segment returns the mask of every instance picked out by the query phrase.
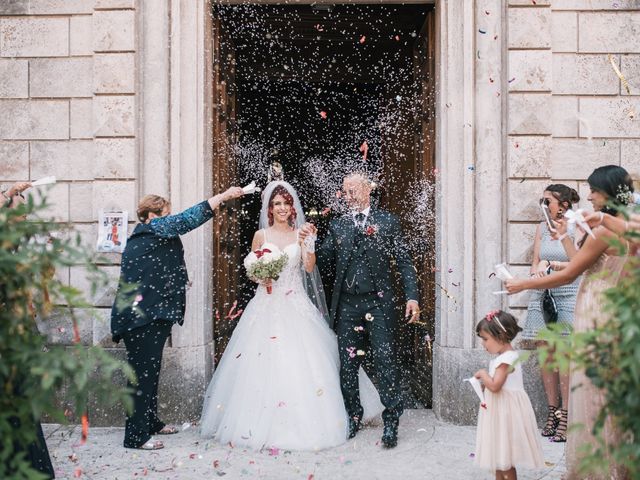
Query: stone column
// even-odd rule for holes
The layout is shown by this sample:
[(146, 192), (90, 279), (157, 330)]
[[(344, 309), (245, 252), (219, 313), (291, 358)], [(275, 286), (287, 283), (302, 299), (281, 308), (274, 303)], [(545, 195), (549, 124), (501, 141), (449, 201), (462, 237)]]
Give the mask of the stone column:
[(487, 363), (489, 358), (476, 344), (475, 327), (480, 313), (501, 306), (502, 299), (490, 293), (501, 288), (499, 282), (488, 280), (494, 265), (504, 261), (504, 192), (503, 123), (505, 73), (504, 64), (504, 8), (502, 0), (479, 0), (475, 2), (438, 2), (437, 7), (438, 36), (437, 129), (436, 157), (440, 178), (438, 214), (440, 225), (437, 241), (438, 270), (438, 288), (434, 369), (433, 408), (438, 417), (449, 422), (467, 424), (475, 421), (478, 403), (474, 393), (461, 382)]
[[(170, 3), (170, 71), (169, 138), (170, 142), (169, 179), (170, 198), (175, 211), (180, 211), (210, 196), (212, 187), (210, 119), (204, 118), (211, 102), (210, 83), (205, 80), (205, 64), (209, 50), (206, 46), (212, 32), (206, 26), (209, 10), (208, 2), (174, 1)], [(183, 237), (188, 271), (193, 285), (187, 293), (187, 309), (184, 325), (173, 329), (170, 348), (166, 350), (161, 382), (161, 401), (165, 418), (179, 420), (199, 417), (205, 388), (210, 377), (212, 341), (212, 297), (211, 222)], [(145, 67), (155, 72), (154, 61), (144, 62)], [(165, 95), (163, 89), (157, 89), (156, 95)], [(167, 59), (158, 53), (161, 64)], [(164, 28), (160, 22), (154, 26)]]

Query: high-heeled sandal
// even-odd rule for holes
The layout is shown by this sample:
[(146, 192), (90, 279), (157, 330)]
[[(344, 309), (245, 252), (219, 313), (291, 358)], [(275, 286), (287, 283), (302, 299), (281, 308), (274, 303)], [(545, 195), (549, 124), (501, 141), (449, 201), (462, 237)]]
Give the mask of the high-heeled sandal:
[(557, 443), (563, 443), (567, 441), (566, 432), (567, 434), (567, 427), (568, 411), (565, 409), (561, 409), (556, 412), (558, 419), (558, 425), (554, 436), (550, 440)]
[(556, 414), (559, 411), (557, 407), (552, 405), (548, 405), (548, 415), (545, 426), (540, 433), (544, 437), (551, 437), (555, 435), (559, 420)]

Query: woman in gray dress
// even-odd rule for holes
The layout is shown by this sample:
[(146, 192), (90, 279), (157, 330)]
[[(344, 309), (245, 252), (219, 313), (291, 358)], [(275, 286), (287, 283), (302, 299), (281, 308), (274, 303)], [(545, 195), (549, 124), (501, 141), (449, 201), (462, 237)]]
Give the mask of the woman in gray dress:
[[(553, 273), (562, 263), (567, 262), (577, 252), (574, 241), (574, 225), (570, 225), (568, 230), (563, 214), (579, 201), (578, 193), (574, 189), (562, 184), (552, 184), (546, 188), (540, 202), (548, 206), (551, 219), (555, 224), (556, 232), (551, 232), (545, 221), (539, 224), (536, 231), (530, 276), (540, 276)], [(566, 442), (566, 424), (569, 387), (568, 373), (561, 374), (556, 370), (552, 370), (542, 366), (541, 373), (544, 387), (548, 402), (548, 418), (541, 434), (556, 442)], [(579, 278), (569, 284), (551, 289), (551, 293), (556, 301), (558, 313), (557, 323), (566, 327), (567, 335), (573, 323), (577, 290), (580, 282)], [(533, 290), (528, 307), (527, 317), (522, 337), (525, 342), (532, 342), (538, 347), (546, 343), (537, 339), (539, 331), (545, 327), (541, 303), (543, 290)]]

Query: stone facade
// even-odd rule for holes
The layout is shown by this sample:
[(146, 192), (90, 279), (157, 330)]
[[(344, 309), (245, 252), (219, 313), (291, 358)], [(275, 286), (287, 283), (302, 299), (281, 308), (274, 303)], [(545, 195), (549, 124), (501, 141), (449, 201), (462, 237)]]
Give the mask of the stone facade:
[[(491, 308), (508, 307), (524, 320), (526, 294), (500, 299), (489, 292), (500, 289), (499, 281), (488, 279), (495, 263), (507, 261), (515, 274), (526, 274), (531, 257), (533, 232), (539, 219), (537, 200), (546, 184), (559, 181), (578, 188), (586, 207), (586, 178), (595, 166), (618, 163), (640, 177), (640, 35), (640, 2), (636, 0), (507, 0), (445, 1), (436, 2), (438, 29), (437, 157), (441, 198), (458, 200), (438, 203), (438, 243), (439, 285), (457, 282), (452, 299), (438, 291), (434, 375), (434, 409), (441, 418), (456, 423), (473, 423), (477, 406), (471, 391), (460, 394), (461, 380), (489, 361), (473, 334), (478, 317)], [(52, 214), (61, 221), (74, 223), (89, 246), (95, 241), (99, 208), (125, 209), (132, 213), (140, 196), (148, 191), (170, 196), (175, 209), (182, 209), (211, 194), (211, 133), (204, 120), (211, 106), (206, 50), (208, 3), (204, 1), (128, 0), (9, 0), (0, 4), (0, 183), (57, 175), (58, 182), (51, 192)], [(174, 329), (162, 375), (163, 409), (170, 420), (198, 417), (203, 390), (210, 376), (213, 344), (211, 318), (211, 263), (204, 261), (211, 244), (211, 230), (209, 226), (185, 236), (188, 266), (196, 287), (190, 290), (186, 326)], [(82, 343), (103, 345), (121, 358), (124, 352), (109, 341), (108, 316), (118, 272), (118, 256), (110, 256), (111, 264), (101, 266), (113, 282), (93, 297), (97, 312), (81, 328)], [(44, 325), (52, 343), (70, 343), (63, 312)], [(120, 423), (122, 415), (106, 411), (92, 398), (93, 424)], [(81, 267), (56, 273), (66, 282), (86, 291), (87, 284)], [(536, 404), (544, 404), (533, 360), (528, 361), (530, 392)], [(631, 95), (627, 93), (610, 64), (609, 54), (628, 79)]]
[[(87, 245), (93, 246), (97, 232), (97, 213), (99, 208), (134, 209), (137, 199), (137, 172), (138, 156), (136, 144), (138, 117), (136, 113), (136, 6), (134, 1), (124, 2), (84, 0), (11, 0), (0, 5), (0, 181), (4, 184), (18, 180), (33, 180), (49, 175), (56, 175), (58, 182), (50, 192), (51, 213), (58, 221), (74, 223)], [(117, 256), (111, 255), (112, 265), (101, 266), (111, 280), (110, 286), (92, 297), (95, 312), (82, 312), (80, 326), (81, 342), (86, 345), (104, 345), (117, 355), (123, 356), (110, 341), (108, 319), (119, 270)], [(70, 345), (71, 339), (70, 322), (62, 310), (40, 325), (52, 344)], [(88, 293), (89, 285), (81, 267), (56, 272), (59, 279)], [(94, 424), (120, 422), (122, 415), (106, 419), (94, 414)], [(92, 398), (92, 412), (100, 408), (97, 400)]]

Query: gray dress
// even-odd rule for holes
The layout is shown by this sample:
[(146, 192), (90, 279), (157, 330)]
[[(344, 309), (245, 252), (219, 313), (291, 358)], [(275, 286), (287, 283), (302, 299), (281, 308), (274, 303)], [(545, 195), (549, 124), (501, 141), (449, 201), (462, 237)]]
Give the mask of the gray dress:
[[(551, 289), (551, 293), (555, 298), (558, 310), (558, 323), (567, 326), (573, 326), (574, 312), (577, 292), (582, 277), (578, 277), (575, 281), (569, 284)], [(536, 338), (540, 329), (545, 327), (541, 306), (541, 301), (543, 290), (532, 290), (528, 308), (526, 321), (523, 333), (521, 338), (527, 340), (532, 340)], [(540, 260), (559, 261), (565, 262), (569, 260), (561, 241), (553, 240), (544, 221), (540, 226), (542, 234), (539, 256)], [(574, 231), (574, 226), (570, 224), (568, 233), (573, 239)], [(551, 275), (557, 273), (552, 271)]]

